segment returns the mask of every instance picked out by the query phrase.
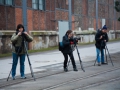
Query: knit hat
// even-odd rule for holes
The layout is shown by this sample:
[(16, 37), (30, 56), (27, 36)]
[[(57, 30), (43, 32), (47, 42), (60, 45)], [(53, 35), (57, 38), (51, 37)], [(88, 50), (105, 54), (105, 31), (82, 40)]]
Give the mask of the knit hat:
[(103, 29), (106, 30), (107, 30), (107, 26), (105, 24), (102, 29), (103, 31)]

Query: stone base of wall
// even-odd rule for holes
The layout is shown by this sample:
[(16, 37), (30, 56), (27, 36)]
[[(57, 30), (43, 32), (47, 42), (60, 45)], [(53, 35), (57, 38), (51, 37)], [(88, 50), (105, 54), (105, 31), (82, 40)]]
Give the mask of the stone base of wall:
[[(35, 50), (43, 48), (46, 48), (54, 46), (58, 46), (58, 41), (59, 43), (58, 36), (58, 32), (56, 31), (31, 31), (28, 33), (30, 33), (34, 40), (29, 44), (29, 49)], [(10, 53), (12, 48), (12, 44), (10, 39), (12, 35), (15, 31), (0, 31), (0, 54), (6, 53)], [(74, 31), (77, 37), (81, 37), (81, 42), (84, 43), (94, 42), (95, 34), (97, 32), (93, 31)], [(116, 38), (120, 38), (120, 30), (118, 30), (115, 32), (114, 30), (110, 30), (108, 33), (109, 39), (111, 40)]]

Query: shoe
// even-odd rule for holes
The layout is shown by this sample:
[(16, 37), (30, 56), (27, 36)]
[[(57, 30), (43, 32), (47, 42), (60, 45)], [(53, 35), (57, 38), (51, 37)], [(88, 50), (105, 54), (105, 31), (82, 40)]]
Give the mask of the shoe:
[(64, 68), (64, 71), (67, 72), (69, 70), (66, 68)]
[(99, 64), (98, 62), (98, 66), (101, 66), (100, 62)]
[(24, 76), (22, 77), (21, 78), (21, 79), (25, 79), (28, 78)]
[(15, 77), (13, 75), (12, 79), (15, 80)]
[(102, 63), (100, 64), (108, 64), (104, 62)]
[(77, 68), (73, 68), (74, 71), (78, 71), (78, 69)]

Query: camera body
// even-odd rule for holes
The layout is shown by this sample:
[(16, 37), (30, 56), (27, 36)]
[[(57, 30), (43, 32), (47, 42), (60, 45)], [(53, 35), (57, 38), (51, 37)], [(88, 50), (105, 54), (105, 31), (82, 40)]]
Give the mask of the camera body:
[(77, 44), (79, 39), (80, 40), (82, 39), (79, 37), (80, 38), (76, 37), (74, 38), (72, 38), (69, 40), (75, 43), (73, 44)]

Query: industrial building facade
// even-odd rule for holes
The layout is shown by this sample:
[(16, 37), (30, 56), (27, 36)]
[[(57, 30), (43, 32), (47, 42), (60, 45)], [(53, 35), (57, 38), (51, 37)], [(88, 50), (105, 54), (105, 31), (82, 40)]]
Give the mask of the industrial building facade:
[[(32, 43), (29, 48), (31, 49), (35, 49), (46, 48), (50, 46), (54, 46), (58, 45), (58, 37), (57, 33), (59, 28), (59, 21), (65, 21), (70, 22), (69, 20), (71, 19), (71, 29), (77, 31), (92, 30), (96, 30), (98, 25), (98, 27), (99, 28), (100, 28), (105, 24), (108, 26), (109, 30), (120, 30), (120, 22), (117, 21), (117, 19), (120, 15), (120, 13), (117, 13), (114, 8), (114, 1), (116, 0), (71, 0), (71, 18), (70, 16), (69, 9), (69, 0), (0, 0), (0, 53), (4, 53), (11, 52), (11, 48), (10, 39), (11, 36), (15, 30), (17, 25), (21, 23), (22, 24), (25, 26), (26, 31), (32, 32), (31, 31), (35, 32), (33, 35), (34, 39)], [(97, 1), (98, 7), (98, 11), (96, 8), (96, 1)], [(95, 16), (98, 14), (98, 17)], [(95, 13), (98, 12), (97, 14)], [(98, 24), (97, 26), (96, 23)], [(46, 31), (45, 33), (43, 32)], [(55, 32), (50, 32), (53, 31)]]
[[(63, 20), (68, 21), (68, 11), (69, 13), (68, 6), (68, 0), (26, 0), (0, 0), (0, 30), (14, 30), (16, 29), (16, 25), (20, 23), (23, 23), (23, 20), (26, 19), (27, 23), (27, 29), (30, 30), (57, 30), (58, 28), (58, 22), (59, 20)], [(79, 28), (80, 28), (83, 30), (88, 30), (88, 28), (92, 28), (96, 29), (96, 4), (96, 0), (72, 0), (72, 29), (75, 30)], [(120, 30), (119, 24), (120, 24), (117, 20), (117, 16), (118, 17), (120, 14), (118, 13), (115, 14), (116, 15), (114, 19), (114, 0), (98, 0), (98, 26), (99, 28), (102, 27), (102, 23), (101, 25), (102, 19), (105, 19), (107, 25), (110, 29), (114, 29), (114, 22), (116, 25), (116, 29), (118, 29)], [(25, 18), (23, 18), (23, 14), (22, 1), (26, 1), (27, 9), (26, 15), (27, 14)]]

